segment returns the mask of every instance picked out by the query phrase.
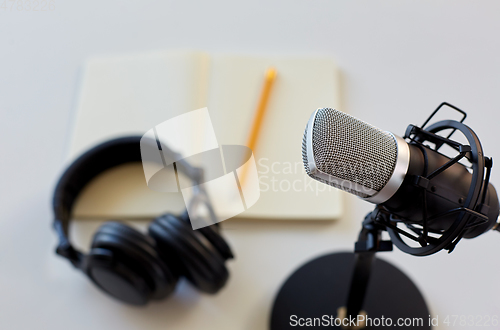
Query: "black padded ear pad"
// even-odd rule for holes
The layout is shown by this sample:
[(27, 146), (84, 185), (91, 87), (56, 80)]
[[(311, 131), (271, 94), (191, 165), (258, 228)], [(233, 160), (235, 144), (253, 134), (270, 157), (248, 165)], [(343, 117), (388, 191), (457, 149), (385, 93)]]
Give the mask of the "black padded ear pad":
[(149, 226), (149, 235), (155, 239), (158, 248), (162, 255), (169, 260), (174, 259), (184, 276), (196, 287), (200, 290), (209, 293), (215, 293), (223, 287), (229, 277), (229, 273), (225, 265), (225, 259), (212, 244), (199, 233), (193, 230), (189, 224), (181, 219), (176, 217), (171, 214), (167, 214), (155, 219)]
[[(215, 225), (208, 226), (198, 229), (197, 228), (197, 232), (201, 233), (213, 246), (220, 254), (225, 260), (235, 258), (229, 246), (223, 237), (220, 235), (219, 230), (218, 223)], [(186, 212), (179, 217), (190, 225), (191, 225), (189, 216)]]
[(87, 273), (98, 286), (115, 297), (126, 302), (139, 305), (144, 304), (151, 299), (161, 299), (173, 292), (178, 279), (178, 274), (171, 269), (159, 255), (153, 240), (125, 224), (117, 222), (108, 222), (101, 226), (94, 236), (87, 266)]

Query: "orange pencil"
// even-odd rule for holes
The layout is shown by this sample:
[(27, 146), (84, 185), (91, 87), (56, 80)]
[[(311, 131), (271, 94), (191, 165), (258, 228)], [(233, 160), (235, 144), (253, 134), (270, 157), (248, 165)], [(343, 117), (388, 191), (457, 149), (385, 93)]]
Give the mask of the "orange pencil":
[[(272, 67), (266, 71), (265, 78), (259, 101), (256, 109), (253, 122), (247, 142), (246, 146), (250, 148), (253, 151), (256, 147), (259, 134), (262, 124), (264, 116), (267, 106), (271, 90), (277, 74), (276, 70)], [(243, 186), (244, 181), (246, 177), (247, 170), (247, 166), (244, 166), (240, 180), (240, 185)]]

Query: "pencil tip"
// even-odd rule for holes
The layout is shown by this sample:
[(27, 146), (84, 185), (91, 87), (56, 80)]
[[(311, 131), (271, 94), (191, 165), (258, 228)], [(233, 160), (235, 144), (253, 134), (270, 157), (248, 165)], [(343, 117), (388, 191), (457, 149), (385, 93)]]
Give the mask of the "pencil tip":
[(276, 69), (274, 67), (270, 67), (267, 71), (266, 75), (268, 79), (274, 79), (276, 77), (277, 73)]

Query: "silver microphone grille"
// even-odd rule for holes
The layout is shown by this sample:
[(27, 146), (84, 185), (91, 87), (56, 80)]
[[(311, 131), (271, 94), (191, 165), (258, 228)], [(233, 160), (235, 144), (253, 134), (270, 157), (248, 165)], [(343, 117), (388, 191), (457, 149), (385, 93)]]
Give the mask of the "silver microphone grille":
[(306, 173), (312, 178), (363, 198), (367, 198), (376, 194), (386, 185), (394, 171), (398, 155), (398, 149), (396, 140), (394, 136), (354, 117), (337, 110), (329, 108), (323, 108), (316, 111), (311, 117), (305, 131), (302, 146), (302, 155)]

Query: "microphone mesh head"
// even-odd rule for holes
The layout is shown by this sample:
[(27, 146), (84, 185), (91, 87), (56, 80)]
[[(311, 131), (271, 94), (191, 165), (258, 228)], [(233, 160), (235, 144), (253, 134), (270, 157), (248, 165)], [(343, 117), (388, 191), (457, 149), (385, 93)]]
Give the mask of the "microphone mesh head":
[[(308, 144), (308, 127), (305, 132), (302, 145), (302, 155), (306, 173), (314, 179), (364, 198), (372, 196), (383, 188), (389, 180), (395, 168), (397, 157), (397, 144), (394, 136), (356, 118), (337, 110), (329, 108), (317, 109), (315, 118), (310, 121), (308, 125), (312, 125), (312, 143)], [(310, 171), (308, 154), (311, 150), (316, 169), (328, 175), (319, 177), (316, 171)]]

